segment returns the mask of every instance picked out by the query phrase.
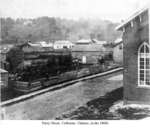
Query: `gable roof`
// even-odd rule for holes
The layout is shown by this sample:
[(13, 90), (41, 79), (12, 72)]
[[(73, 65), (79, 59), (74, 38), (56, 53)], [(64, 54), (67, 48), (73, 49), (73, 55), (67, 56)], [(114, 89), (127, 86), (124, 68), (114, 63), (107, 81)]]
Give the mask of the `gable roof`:
[(6, 44), (0, 46), (0, 53), (6, 53), (15, 45), (9, 44), (4, 45)]
[(35, 44), (31, 43), (28, 43), (29, 46), (34, 47), (41, 47), (41, 44), (33, 43)]
[(54, 44), (50, 42), (48, 43), (44, 41), (40, 41), (42, 42), (37, 42), (37, 44), (38, 44), (42, 47), (47, 47), (45, 48), (49, 47), (52, 47), (53, 45)]
[(72, 49), (73, 52), (82, 52), (85, 51), (83, 52), (89, 51), (87, 52), (92, 52), (97, 51), (95, 52), (100, 51), (104, 51), (105, 49), (102, 45), (94, 44), (90, 44), (88, 45), (75, 45)]
[(7, 73), (9, 72), (5, 70), (0, 68), (0, 73)]
[(150, 8), (149, 3), (148, 6), (145, 7), (137, 11), (135, 12), (137, 13), (135, 13), (123, 22), (118, 26), (117, 25), (116, 30), (122, 30), (124, 26), (128, 24), (129, 22), (133, 20), (138, 16), (142, 14), (144, 12), (149, 10)]
[(89, 44), (93, 42), (91, 39), (81, 39), (77, 41), (76, 44)]
[(42, 52), (47, 51), (51, 51), (54, 49), (51, 47), (43, 47), (41, 44), (37, 43), (25, 43), (17, 46), (21, 47), (21, 49), (27, 46), (31, 48), (29, 49), (24, 49), (26, 50), (22, 49), (27, 52), (32, 52), (30, 51), (34, 52), (32, 51), (37, 52)]
[(56, 40), (54, 44), (73, 44), (73, 43), (67, 40), (58, 40), (57, 42)]
[(117, 44), (123, 42), (122, 38), (117, 38), (114, 42), (114, 44)]

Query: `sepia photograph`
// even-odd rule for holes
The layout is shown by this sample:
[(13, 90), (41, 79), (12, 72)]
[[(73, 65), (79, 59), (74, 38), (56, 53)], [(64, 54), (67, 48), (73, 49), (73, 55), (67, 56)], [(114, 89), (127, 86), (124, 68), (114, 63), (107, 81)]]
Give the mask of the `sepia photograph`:
[(57, 122), (64, 120), (70, 121), (79, 120), (81, 125), (83, 120), (94, 120), (96, 121), (105, 120), (104, 124), (108, 124), (107, 121), (140, 120), (150, 120), (150, 7), (149, 0), (0, 0), (0, 121), (11, 120), (53, 120)]

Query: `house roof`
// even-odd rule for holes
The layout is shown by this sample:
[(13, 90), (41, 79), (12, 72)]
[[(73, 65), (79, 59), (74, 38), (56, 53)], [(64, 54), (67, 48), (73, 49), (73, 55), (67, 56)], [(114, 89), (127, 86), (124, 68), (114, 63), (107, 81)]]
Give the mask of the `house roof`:
[(33, 47), (41, 47), (41, 44), (35, 43), (36, 44), (31, 43), (29, 43), (27, 44)]
[(137, 11), (135, 12), (137, 13), (135, 13), (123, 22), (118, 26), (117, 25), (116, 30), (122, 30), (125, 25), (126, 25), (133, 20), (138, 16), (142, 14), (143, 12), (148, 11), (150, 7), (148, 3), (148, 6), (145, 7)]
[(5, 70), (0, 68), (0, 73), (7, 73), (9, 72)]
[(73, 44), (73, 43), (67, 40), (58, 40), (57, 42), (56, 40), (54, 44)]
[(75, 52), (80, 51), (87, 51), (91, 52), (98, 51), (104, 51), (105, 49), (102, 45), (94, 44), (90, 44), (88, 45), (75, 45), (72, 49), (73, 52), (77, 51)]
[(103, 45), (108, 43), (106, 42), (108, 41), (103, 41), (95, 40), (95, 43)]
[(0, 53), (7, 53), (14, 45), (7, 44), (5, 45), (1, 45), (0, 48)]
[(51, 42), (47, 43), (43, 41), (42, 42), (38, 42), (38, 45), (39, 43), (41, 47), (52, 47), (53, 45), (53, 43), (49, 43)]
[(81, 39), (77, 41), (76, 44), (87, 44), (92, 43), (92, 40), (90, 39)]
[(121, 44), (123, 44), (123, 42), (121, 42), (114, 44), (113, 48), (114, 47), (115, 47)]
[(52, 47), (44, 47), (40, 44), (38, 43), (32, 44), (34, 43), (25, 43), (19, 46), (23, 47), (26, 46), (30, 46), (31, 47), (33, 51), (41, 52), (42, 51), (52, 51), (53, 50)]
[(123, 42), (122, 38), (117, 38), (114, 43), (116, 44), (119, 43)]
[(118, 38), (114, 41), (113, 46), (114, 47), (116, 47), (118, 45), (123, 43), (123, 42), (122, 38)]

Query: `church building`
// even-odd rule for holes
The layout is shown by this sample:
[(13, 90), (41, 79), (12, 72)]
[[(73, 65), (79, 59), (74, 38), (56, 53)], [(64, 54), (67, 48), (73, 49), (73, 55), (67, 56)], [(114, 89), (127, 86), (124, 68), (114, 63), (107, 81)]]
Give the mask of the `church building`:
[(124, 100), (125, 104), (135, 103), (146, 104), (150, 104), (150, 32), (150, 11), (149, 7), (146, 7), (132, 15), (129, 19), (126, 20), (116, 28), (118, 31), (122, 31), (123, 33), (123, 38), (122, 36), (123, 42), (123, 52), (124, 72)]

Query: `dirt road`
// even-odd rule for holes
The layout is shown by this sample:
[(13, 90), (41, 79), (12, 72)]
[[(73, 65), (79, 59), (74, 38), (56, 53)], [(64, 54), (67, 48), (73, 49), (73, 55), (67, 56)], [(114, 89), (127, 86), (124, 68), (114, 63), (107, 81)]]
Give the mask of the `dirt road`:
[(117, 72), (119, 73), (114, 73), (110, 75), (108, 75), (104, 77), (100, 77), (88, 80), (89, 81), (84, 81), (76, 83), (68, 87), (54, 91), (48, 92), (25, 101), (21, 102), (8, 106), (4, 107), (5, 111), (5, 115), (4, 119), (31, 120), (29, 119), (39, 120), (43, 120), (54, 119), (58, 116), (59, 116), (63, 113), (76, 109), (78, 107), (83, 105), (89, 101), (104, 95), (109, 92), (122, 86), (122, 81), (123, 77), (122, 76), (122, 72)]

